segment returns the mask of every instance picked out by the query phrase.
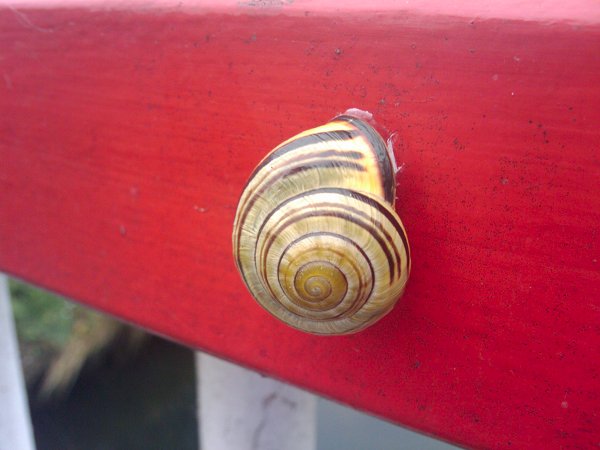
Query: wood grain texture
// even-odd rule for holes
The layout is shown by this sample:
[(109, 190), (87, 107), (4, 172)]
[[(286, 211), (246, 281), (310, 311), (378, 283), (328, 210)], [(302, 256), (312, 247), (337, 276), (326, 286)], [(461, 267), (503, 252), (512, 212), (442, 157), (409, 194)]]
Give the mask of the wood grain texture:
[[(505, 18), (429, 15), (409, 10), (319, 12), (319, 1), (286, 7), (283, 2), (258, 2), (272, 7), (230, 6), (204, 11), (168, 9), (0, 8), (0, 269), (169, 337), (421, 431), (473, 448), (592, 448), (600, 444), (600, 194), (600, 67), (598, 22)], [(389, 129), (398, 131), (397, 159), (406, 165), (398, 180), (398, 210), (411, 241), (413, 268), (405, 296), (392, 313), (373, 327), (355, 336), (326, 338), (306, 335), (277, 322), (252, 301), (235, 269), (231, 251), (231, 230), (237, 201), (248, 175), (266, 152), (293, 134), (325, 122), (350, 106), (368, 110)], [(599, 16), (593, 2), (578, 2), (588, 6), (590, 18)]]

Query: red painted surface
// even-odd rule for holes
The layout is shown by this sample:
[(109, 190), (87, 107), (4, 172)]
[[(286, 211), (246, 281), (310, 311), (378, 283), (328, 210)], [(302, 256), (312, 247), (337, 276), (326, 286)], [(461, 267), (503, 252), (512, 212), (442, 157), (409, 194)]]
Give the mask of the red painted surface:
[[(589, 11), (566, 21), (522, 20), (509, 16), (433, 15), (417, 11), (348, 10), (342, 15), (320, 13), (318, 1), (271, 8), (236, 7), (180, 12), (172, 10), (1, 9), (0, 19), (0, 268), (170, 337), (392, 420), (464, 445), (499, 448), (594, 448), (600, 443), (600, 23), (594, 2), (577, 2)], [(246, 292), (232, 262), (230, 236), (236, 203), (247, 176), (266, 151), (296, 132), (320, 124), (350, 106), (370, 110), (381, 123), (399, 132), (398, 159), (406, 164), (399, 180), (398, 210), (407, 229), (413, 253), (413, 269), (405, 297), (387, 318), (356, 336), (330, 338), (310, 336), (286, 327), (259, 308)]]

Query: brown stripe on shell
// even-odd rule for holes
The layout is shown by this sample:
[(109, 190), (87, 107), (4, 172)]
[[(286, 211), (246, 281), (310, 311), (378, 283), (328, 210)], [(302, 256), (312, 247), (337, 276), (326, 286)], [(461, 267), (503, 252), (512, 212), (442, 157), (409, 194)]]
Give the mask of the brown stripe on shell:
[[(384, 236), (389, 244), (389, 248), (393, 249), (395, 260), (395, 264), (393, 264), (393, 269), (390, 274), (390, 285), (396, 277), (396, 266), (397, 268), (397, 278), (400, 278), (402, 274), (401, 265), (402, 259), (396, 246), (393, 238), (385, 228), (381, 222), (361, 211), (349, 205), (340, 204), (324, 201), (312, 204), (309, 207), (316, 210), (330, 208), (338, 208), (350, 213), (357, 215), (366, 220), (367, 224), (370, 220), (374, 226), (375, 224), (375, 229), (380, 231)], [(263, 261), (261, 261), (261, 267), (265, 267), (266, 254), (264, 251), (264, 244), (270, 239), (271, 231), (266, 234), (261, 250), (261, 254), (263, 254)], [(308, 206), (304, 206), (289, 211), (289, 220)], [(256, 233), (257, 241), (260, 240), (261, 233)], [(278, 232), (282, 231), (281, 227), (277, 229)], [(261, 226), (261, 232), (265, 222)]]
[[(381, 237), (376, 234), (376, 229), (366, 222), (357, 219), (351, 215), (334, 211), (309, 211), (288, 219), (278, 225), (277, 233), (273, 232), (266, 242), (261, 254), (268, 254), (270, 248), (279, 233), (286, 228), (303, 219), (311, 217), (332, 217), (341, 219), (353, 223), (366, 230), (377, 241), (385, 255), (391, 275), (395, 273), (392, 255)], [(262, 273), (264, 274), (266, 268), (261, 264)], [(390, 275), (390, 285), (392, 284), (394, 277)]]
[[(328, 150), (310, 151), (312, 152), (303, 153), (294, 157), (282, 158), (285, 155), (280, 155), (280, 157), (272, 160), (274, 164), (270, 167), (271, 172), (267, 173), (260, 181), (256, 182), (257, 186), (263, 183), (265, 178), (272, 174), (272, 171), (276, 170), (286, 165), (314, 159), (335, 157), (346, 158), (354, 160), (360, 160), (364, 158), (364, 153), (358, 151), (333, 149), (326, 149)], [(244, 191), (251, 184), (261, 171), (256, 170), (247, 181), (244, 187)]]
[(268, 182), (263, 182), (256, 191), (252, 193), (241, 211), (241, 215), (237, 224), (237, 247), (236, 251), (239, 256), (241, 233), (248, 214), (256, 202), (262, 195), (267, 190), (276, 183), (288, 177), (308, 170), (319, 169), (334, 169), (345, 168), (361, 172), (365, 172), (366, 168), (359, 164), (339, 159), (333, 160), (318, 161), (308, 164), (301, 161), (301, 163), (291, 167), (287, 167), (282, 171), (269, 179)]
[[(348, 282), (347, 278), (343, 272), (342, 273), (346, 285), (345, 287), (345, 291), (338, 303), (329, 308), (325, 309), (319, 309), (315, 311), (322, 312), (327, 311), (336, 307), (340, 305), (343, 301), (348, 291)], [(281, 285), (281, 280), (278, 278), (279, 285), (283, 292), (285, 293), (285, 291)], [(278, 263), (277, 269), (279, 272), (281, 262), (281, 257)], [(337, 252), (333, 250), (329, 250), (333, 253), (342, 256), (341, 253)], [(295, 304), (301, 308), (303, 306)], [(296, 273), (296, 277), (298, 275), (299, 271)], [(284, 254), (286, 253), (282, 253), (282, 255)], [(292, 303), (294, 303), (291, 299)], [(299, 293), (298, 296), (300, 297)]]
[[(410, 265), (410, 251), (405, 233), (402, 226), (394, 215), (375, 200), (359, 192), (342, 188), (336, 188), (326, 187), (311, 190), (301, 193), (289, 198), (282, 202), (275, 208), (270, 211), (264, 219), (256, 234), (257, 238), (260, 236), (265, 225), (274, 213), (289, 203), (301, 198), (318, 194), (327, 194), (331, 193), (349, 197), (360, 201), (374, 208), (388, 219), (402, 240), (407, 256), (407, 271), (409, 271)], [(398, 257), (399, 271), (401, 271), (400, 256), (396, 253)], [(393, 249), (397, 252), (396, 246), (392, 245)]]
[(265, 157), (254, 170), (250, 177), (250, 180), (265, 166), (270, 162), (290, 152), (306, 146), (333, 141), (345, 141), (354, 139), (358, 135), (357, 131), (351, 130), (333, 130), (331, 131), (321, 132), (297, 138), (289, 142), (278, 147)]
[[(298, 164), (315, 159), (321, 159), (335, 157), (342, 158), (346, 158), (354, 160), (361, 160), (364, 156), (363, 152), (348, 150), (346, 151), (342, 150), (328, 149), (330, 150), (313, 151), (288, 158), (277, 158), (280, 160), (275, 162), (270, 171), (263, 176), (260, 180), (254, 183), (257, 187), (262, 185), (269, 176), (273, 176), (273, 172), (292, 164)], [(238, 207), (238, 211), (245, 211), (253, 205), (255, 201), (252, 200), (257, 193), (253, 192), (248, 195)], [(245, 184), (243, 192), (245, 192), (252, 183), (259, 172), (255, 171)], [(244, 217), (244, 222), (247, 215), (245, 212)], [(251, 200), (252, 201), (249, 206), (248, 204)]]
[(358, 129), (361, 133), (367, 137), (367, 141), (374, 152), (376, 156), (380, 172), (380, 176), (384, 187), (385, 197), (386, 201), (392, 205), (394, 204), (395, 196), (395, 185), (396, 181), (395, 176), (394, 166), (390, 158), (387, 146), (377, 131), (367, 123), (354, 117), (345, 115), (342, 115), (335, 118), (334, 121), (343, 121), (351, 124)]
[[(347, 242), (358, 250), (358, 252), (366, 259), (371, 275), (371, 284), (369, 292), (365, 297), (365, 301), (357, 308), (352, 310), (352, 312), (356, 311), (366, 303), (370, 297), (375, 284), (375, 271), (368, 256), (359, 245), (348, 237), (331, 232), (318, 231), (318, 232), (307, 233), (306, 235), (300, 237), (288, 244), (284, 250), (281, 253), (277, 266), (278, 274), (283, 257), (290, 247), (294, 245), (298, 242), (308, 237), (323, 236), (331, 236)], [(366, 286), (362, 282), (358, 284), (360, 288), (359, 295)], [(361, 272), (351, 263), (356, 272), (359, 273)], [(281, 290), (284, 291), (279, 280)], [(270, 289), (269, 289), (272, 293), (274, 292)], [(340, 316), (336, 316), (337, 319)]]

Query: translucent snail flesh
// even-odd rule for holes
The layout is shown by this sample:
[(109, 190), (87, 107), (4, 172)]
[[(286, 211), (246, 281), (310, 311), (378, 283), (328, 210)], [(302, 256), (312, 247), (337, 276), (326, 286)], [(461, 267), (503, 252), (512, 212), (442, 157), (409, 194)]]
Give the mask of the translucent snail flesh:
[(293, 327), (314, 334), (334, 335), (354, 333), (374, 323), (390, 311), (403, 292), (410, 273), (410, 252), (405, 230), (393, 206), (395, 198), (395, 163), (382, 137), (365, 121), (349, 115), (341, 115), (324, 125), (301, 133), (282, 143), (263, 159), (251, 175), (240, 198), (234, 224), (233, 247), (236, 263), (244, 281), (254, 298), (271, 314)]

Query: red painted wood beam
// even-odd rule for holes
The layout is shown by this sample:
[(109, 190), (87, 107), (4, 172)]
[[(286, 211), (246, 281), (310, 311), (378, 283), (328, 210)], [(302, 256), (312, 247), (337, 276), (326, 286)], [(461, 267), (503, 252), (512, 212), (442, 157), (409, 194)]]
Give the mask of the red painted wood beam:
[[(172, 338), (399, 423), (462, 445), (491, 448), (591, 448), (600, 444), (600, 12), (596, 1), (505, 3), (491, 7), (474, 2), (422, 1), (400, 6), (391, 1), (349, 2), (259, 0), (176, 4), (5, 3), (0, 9), (0, 269)], [(230, 236), (237, 199), (251, 170), (267, 151), (291, 135), (324, 122), (350, 106), (368, 110), (387, 128), (398, 131), (397, 158), (406, 165), (398, 180), (398, 210), (406, 226), (413, 252), (413, 271), (405, 296), (393, 312), (373, 327), (355, 336), (326, 338), (303, 334), (278, 322), (256, 305), (244, 288), (232, 261)]]

